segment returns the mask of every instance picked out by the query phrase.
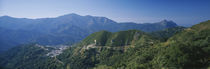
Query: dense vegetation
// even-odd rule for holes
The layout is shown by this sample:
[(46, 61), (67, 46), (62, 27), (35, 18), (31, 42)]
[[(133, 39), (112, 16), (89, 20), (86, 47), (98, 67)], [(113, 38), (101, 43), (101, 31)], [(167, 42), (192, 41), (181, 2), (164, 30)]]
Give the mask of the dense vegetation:
[(169, 38), (175, 34), (176, 34), (184, 30), (185, 28), (186, 27), (179, 26), (177, 27), (169, 28), (159, 31), (152, 32), (150, 33), (151, 35), (156, 37), (157, 39), (158, 37), (161, 41), (165, 41), (169, 39), (167, 38)]
[[(9, 50), (14, 52), (7, 52), (6, 56), (3, 56), (1, 62), (1, 66), (16, 68), (21, 67), (21, 69), (30, 69), (29, 66), (35, 69), (40, 69), (38, 67), (46, 69), (53, 69), (51, 68), (58, 69), (163, 69), (161, 68), (170, 69), (206, 69), (210, 67), (210, 28), (210, 21), (206, 21), (201, 23), (185, 29), (179, 28), (168, 29), (163, 35), (159, 32), (155, 34), (147, 33), (141, 31), (135, 30), (122, 31), (113, 33), (112, 32), (102, 31), (94, 33), (89, 36), (79, 43), (72, 46), (65, 50), (63, 53), (56, 57), (56, 59), (61, 61), (63, 64), (54, 62), (52, 58), (44, 57), (48, 59), (42, 59), (44, 52), (40, 52), (40, 48), (34, 49), (29, 48), (32, 53), (36, 53), (40, 58), (34, 58), (28, 54), (30, 52), (24, 52), (26, 48), (23, 51), (22, 48), (16, 48)], [(40, 61), (37, 67), (35, 67), (30, 63), (37, 64), (35, 61)], [(17, 52), (16, 49), (21, 49), (20, 52)], [(27, 60), (27, 64), (21, 61)], [(29, 56), (29, 58), (25, 58), (22, 56)], [(168, 31), (173, 29), (173, 32)], [(10, 58), (5, 60), (6, 57)], [(25, 47), (31, 47), (30, 45)], [(41, 59), (43, 60), (36, 60)]]
[(136, 30), (129, 30), (127, 31), (122, 31), (113, 33), (105, 31), (103, 31), (97, 32), (92, 34), (82, 41), (82, 43), (86, 45), (95, 43), (97, 47), (98, 46), (124, 46), (137, 44), (139, 42), (143, 39), (148, 39), (146, 40), (153, 39), (150, 37), (153, 37), (147, 34), (147, 33)]
[(3, 68), (8, 69), (52, 69), (57, 67), (61, 64), (56, 61), (55, 58), (48, 57), (46, 56), (47, 52), (48, 52), (52, 49), (50, 47), (49, 50), (44, 50), (44, 49), (37, 46), (35, 45), (37, 44), (25, 44), (27, 45), (23, 45), (21, 46), (15, 47), (11, 49), (5, 53), (1, 54), (0, 58), (1, 60), (0, 64), (2, 65), (0, 66), (6, 66)]

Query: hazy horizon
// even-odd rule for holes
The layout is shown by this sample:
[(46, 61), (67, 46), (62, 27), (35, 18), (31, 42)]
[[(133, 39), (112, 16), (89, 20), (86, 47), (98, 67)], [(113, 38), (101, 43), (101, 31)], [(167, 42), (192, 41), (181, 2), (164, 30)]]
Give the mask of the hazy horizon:
[[(8, 17), (12, 17), (12, 18), (26, 18), (26, 19), (43, 19), (43, 18), (57, 18), (61, 16), (65, 16), (65, 15), (71, 15), (71, 14), (75, 14), (80, 16), (104, 17), (105, 16), (81, 15), (76, 13), (69, 13), (69, 14), (60, 15), (60, 16), (55, 16), (55, 17), (40, 17), (40, 18), (14, 17), (14, 16), (9, 16), (9, 15), (2, 15), (2, 16), (0, 16), (0, 17), (3, 17), (6, 16), (7, 17), (8, 16)], [(157, 22), (164, 21), (164, 20), (167, 20), (167, 21), (173, 21), (173, 20), (163, 19), (159, 21), (156, 21), (156, 22), (134, 22), (135, 23), (141, 24), (142, 23), (143, 24), (143, 23), (157, 23)], [(132, 21), (118, 22), (118, 23), (127, 23), (127, 22), (132, 22)], [(114, 20), (109, 18), (107, 19)], [(105, 17), (106, 19), (107, 17)], [(117, 22), (117, 21), (116, 22)]]
[(126, 22), (145, 23), (149, 23), (158, 22), (165, 19), (167, 20), (171, 20), (182, 26), (190, 26), (198, 23), (204, 21), (209, 20), (210, 16), (209, 11), (210, 13), (209, 5), (210, 7), (210, 1), (206, 0), (173, 0), (175, 1), (167, 0), (135, 0), (131, 1), (125, 0), (99, 0), (101, 1), (95, 0), (84, 1), (82, 0), (60, 0), (62, 1), (54, 0), (0, 0), (0, 16), (8, 15), (9, 16), (20, 18), (49, 18), (61, 16), (66, 14), (75, 13), (79, 15), (86, 16), (84, 15), (99, 16), (106, 17), (113, 20), (117, 22)]

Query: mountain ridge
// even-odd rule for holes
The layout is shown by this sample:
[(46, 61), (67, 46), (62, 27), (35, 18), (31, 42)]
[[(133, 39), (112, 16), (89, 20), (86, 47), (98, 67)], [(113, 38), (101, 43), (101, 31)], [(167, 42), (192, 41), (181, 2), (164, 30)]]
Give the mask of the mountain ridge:
[[(69, 13), (71, 14), (67, 14), (55, 17), (50, 17), (36, 18), (32, 19), (34, 18), (24, 18), (26, 17), (21, 18), (17, 17), (13, 17), (8, 15), (0, 16), (0, 19), (4, 18), (8, 19), (6, 18), (15, 19), (23, 19), (34, 20), (47, 19), (61, 18), (66, 17), (64, 18), (78, 17), (89, 17), (94, 18), (92, 17), (106, 19), (106, 20), (110, 20), (116, 23), (127, 23), (140, 24), (155, 24), (153, 23), (143, 23), (129, 22), (115, 22), (115, 21), (110, 19), (106, 17), (100, 16), (96, 16), (86, 15), (82, 16), (75, 13)], [(164, 19), (159, 22), (154, 22), (157, 23), (166, 23), (171, 22), (175, 24), (177, 23), (172, 22), (174, 21)]]
[[(15, 45), (21, 44), (26, 42), (27, 43), (37, 43), (43, 45), (56, 45), (69, 43), (72, 44), (78, 42), (83, 39), (90, 34), (101, 30), (106, 30), (111, 32), (115, 32), (132, 29), (140, 30), (145, 32), (149, 32), (161, 30), (168, 28), (179, 26), (174, 23), (175, 22), (167, 23), (170, 21), (165, 21), (165, 24), (161, 24), (160, 22), (149, 24), (139, 24), (135, 23), (135, 24), (128, 23), (126, 24), (122, 23), (118, 23), (110, 19), (105, 17), (90, 16), (81, 16), (77, 14), (69, 14), (61, 16), (60, 16), (53, 18), (43, 18), (35, 19), (19, 18), (15, 18), (8, 16), (0, 17), (0, 26), (4, 31), (4, 29), (8, 29), (12, 31), (4, 32), (0, 32), (0, 34), (5, 35), (7, 36), (5, 37), (0, 39), (4, 40), (8, 40), (4, 38), (9, 38), (13, 37), (7, 42), (12, 44), (13, 40), (18, 40), (20, 37), (25, 39), (26, 40), (15, 41), (13, 42), (18, 43), (13, 45), (7, 44), (1, 45), (3, 46), (12, 47)], [(29, 37), (24, 37), (21, 35), (25, 35)], [(23, 33), (21, 32), (26, 31)], [(12, 33), (7, 33), (10, 32)]]
[[(159, 32), (157, 35), (162, 34), (165, 36), (168, 35), (166, 40), (162, 41), (162, 40), (155, 37), (156, 34), (152, 35), (154, 33), (149, 33), (141, 31), (135, 30), (131, 30), (115, 32), (102, 31), (96, 32), (90, 35), (83, 40), (79, 43), (65, 49), (60, 55), (53, 57), (45, 56), (41, 56), (50, 53), (41, 48), (34, 45), (28, 45), (14, 48), (9, 50), (4, 56), (0, 56), (0, 66), (3, 66), (11, 68), (19, 68), (23, 69), (32, 67), (35, 69), (46, 68), (67, 69), (71, 68), (76, 69), (116, 69), (120, 68), (125, 69), (154, 69), (152, 68), (159, 69), (166, 68), (166, 69), (170, 68), (189, 69), (205, 69), (209, 68), (210, 62), (209, 64), (210, 44), (209, 45), (210, 37), (210, 22), (206, 21), (189, 28), (185, 28), (181, 27), (167, 29)], [(24, 61), (29, 60), (31, 61), (26, 63), (20, 61)], [(172, 34), (168, 34), (168, 30), (172, 32)], [(37, 57), (36, 60), (31, 60), (35, 57)], [(43, 62), (38, 62), (40, 58)], [(16, 49), (21, 49), (21, 52), (20, 52)], [(164, 39), (166, 37), (159, 37)], [(20, 56), (18, 57), (11, 57), (13, 56)], [(45, 52), (39, 52), (43, 50)], [(3, 57), (7, 55), (9, 57)]]

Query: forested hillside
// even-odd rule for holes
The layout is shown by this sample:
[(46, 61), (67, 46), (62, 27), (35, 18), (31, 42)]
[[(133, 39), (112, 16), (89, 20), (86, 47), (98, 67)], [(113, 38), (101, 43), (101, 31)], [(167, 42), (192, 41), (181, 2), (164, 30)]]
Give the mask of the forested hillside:
[[(160, 69), (164, 68), (169, 69), (206, 69), (210, 67), (210, 27), (210, 21), (206, 21), (188, 28), (183, 28), (179, 27), (171, 29), (166, 29), (166, 32), (159, 32), (155, 34), (136, 30), (131, 30), (116, 32), (112, 32), (104, 31), (96, 32), (90, 35), (79, 43), (76, 44), (66, 49), (59, 55), (55, 57), (44, 56), (48, 51), (44, 50), (40, 48), (36, 48), (36, 46), (23, 46), (19, 48), (14, 48), (10, 50), (3, 55), (0, 62), (2, 66), (12, 68), (30, 69), (28, 66), (34, 67), (31, 69), (37, 69), (41, 68), (50, 69), (54, 68), (55, 69)], [(23, 47), (30, 47), (27, 50)], [(56, 57), (56, 61), (54, 63), (53, 61)], [(34, 59), (33, 57), (39, 57)], [(28, 60), (32, 58), (34, 60)], [(22, 62), (26, 60), (28, 62)]]
[(0, 60), (1, 60), (0, 63), (1, 65), (0, 66), (4, 67), (6, 69), (52, 69), (56, 68), (55, 69), (59, 66), (61, 66), (61, 65), (57, 60), (56, 58), (47, 56), (47, 52), (48, 53), (54, 49), (50, 47), (46, 47), (35, 44), (25, 44), (27, 45), (23, 45), (21, 46), (15, 47), (6, 52), (2, 54), (1, 53)]

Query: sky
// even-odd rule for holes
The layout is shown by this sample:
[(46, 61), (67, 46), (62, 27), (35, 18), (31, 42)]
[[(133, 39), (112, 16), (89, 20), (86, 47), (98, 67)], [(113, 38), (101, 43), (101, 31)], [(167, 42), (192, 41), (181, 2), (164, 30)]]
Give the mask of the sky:
[(97, 16), (101, 16), (106, 17), (113, 20), (117, 22), (126, 22), (147, 23), (151, 23), (158, 22), (165, 19), (174, 21), (175, 22), (179, 25), (184, 26), (190, 26), (197, 23), (208, 20), (210, 20), (210, 0), (0, 0), (0, 16), (8, 15), (9, 16), (21, 18), (38, 18), (55, 17), (67, 14), (74, 13), (84, 16), (87, 15)]

